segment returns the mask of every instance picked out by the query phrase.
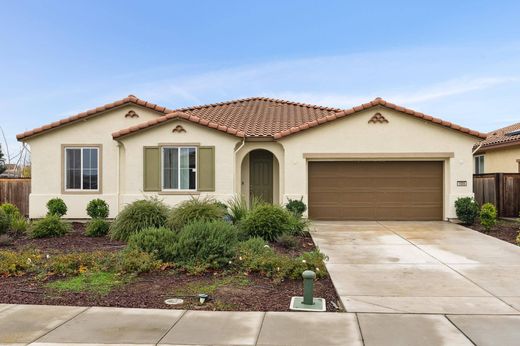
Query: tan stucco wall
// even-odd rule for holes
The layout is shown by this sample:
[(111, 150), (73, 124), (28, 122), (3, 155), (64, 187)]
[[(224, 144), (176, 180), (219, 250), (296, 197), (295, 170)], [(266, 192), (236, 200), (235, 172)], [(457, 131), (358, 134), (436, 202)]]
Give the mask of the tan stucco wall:
[[(47, 211), (45, 206), (48, 200), (58, 196), (64, 199), (68, 207), (67, 218), (82, 218), (87, 217), (85, 209), (88, 202), (95, 198), (103, 198), (110, 206), (110, 217), (114, 217), (117, 213), (117, 142), (113, 141), (111, 133), (118, 130), (158, 117), (160, 113), (136, 106), (125, 106), (101, 114), (86, 120), (62, 127), (27, 140), (31, 150), (32, 177), (29, 214), (31, 218), (38, 218), (44, 216)], [(61, 194), (62, 186), (62, 178), (61, 165), (63, 144), (83, 145), (102, 144), (102, 194)], [(140, 118), (124, 118), (129, 110), (133, 110), (139, 114)]]
[[(122, 173), (120, 203), (121, 207), (136, 200), (141, 199), (145, 196), (156, 196), (157, 192), (143, 192), (143, 147), (147, 146), (168, 145), (186, 145), (190, 144), (204, 146), (215, 146), (215, 191), (197, 193), (191, 195), (159, 193), (159, 199), (172, 206), (181, 201), (191, 198), (190, 196), (211, 196), (219, 200), (226, 201), (233, 197), (235, 193), (234, 176), (235, 168), (234, 151), (241, 139), (219, 131), (185, 121), (172, 121), (144, 131), (138, 134), (122, 138), (120, 142), (124, 148), (121, 158), (121, 169)], [(181, 125), (187, 131), (181, 133), (172, 131), (177, 125)]]
[[(453, 130), (385, 108), (366, 110), (342, 119), (307, 130), (301, 133), (282, 138), (280, 142), (285, 150), (283, 199), (290, 198), (299, 198), (303, 196), (303, 200), (307, 203), (307, 160), (302, 157), (306, 153), (371, 153), (372, 159), (378, 159), (389, 160), (384, 154), (397, 154), (393, 160), (400, 160), (399, 155), (406, 156), (406, 160), (417, 159), (433, 160), (427, 156), (433, 153), (440, 153), (453, 152), (454, 157), (442, 159), (445, 163), (445, 209), (444, 214), (445, 218), (455, 217), (454, 202), (459, 196), (472, 196), (472, 176), (473, 170), (472, 147), (478, 139)], [(369, 119), (377, 112), (379, 112), (390, 122), (385, 124), (368, 124)], [(467, 181), (467, 187), (457, 187), (457, 180)], [(414, 153), (416, 157), (410, 157), (410, 153)]]
[(519, 146), (493, 149), (494, 150), (489, 150), (483, 154), (484, 156), (484, 173), (519, 173), (519, 164), (517, 160), (520, 160), (520, 144)]

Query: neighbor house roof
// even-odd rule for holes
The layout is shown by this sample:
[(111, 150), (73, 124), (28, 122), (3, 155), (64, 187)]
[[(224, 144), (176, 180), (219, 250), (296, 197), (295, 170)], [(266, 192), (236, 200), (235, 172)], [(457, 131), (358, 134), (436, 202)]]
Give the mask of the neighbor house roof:
[(17, 135), (18, 140), (23, 140), (35, 135), (96, 115), (100, 113), (126, 104), (131, 103), (154, 110), (163, 114), (155, 119), (124, 129), (117, 131), (112, 134), (115, 139), (176, 119), (181, 119), (195, 123), (240, 137), (257, 138), (270, 138), (279, 139), (298, 132), (351, 115), (363, 110), (378, 106), (389, 108), (457, 131), (481, 138), (486, 138), (485, 134), (418, 112), (388, 102), (380, 98), (350, 109), (341, 109), (294, 102), (263, 97), (256, 97), (172, 110), (139, 99), (132, 94), (123, 99), (55, 122)]
[(512, 125), (492, 131), (488, 134), (486, 138), (477, 145), (479, 147), (478, 151), (480, 152), (486, 149), (500, 147), (516, 145), (520, 145), (520, 122)]
[(73, 115), (63, 119), (56, 121), (17, 135), (17, 140), (23, 140), (33, 136), (38, 135), (53, 129), (98, 115), (103, 112), (128, 104), (134, 104), (165, 114), (172, 112), (174, 111), (140, 99), (133, 95), (126, 96), (127, 97), (111, 103)]
[(179, 109), (162, 117), (122, 130), (113, 133), (113, 138), (116, 139), (174, 119), (183, 119), (203, 125), (241, 137), (255, 137), (260, 138), (265, 137), (279, 139), (334, 120), (351, 115), (363, 110), (378, 106), (382, 106), (474, 136), (485, 139), (486, 134), (476, 131), (418, 112), (388, 102), (380, 98), (353, 108), (344, 110), (262, 97), (256, 97), (226, 102)]

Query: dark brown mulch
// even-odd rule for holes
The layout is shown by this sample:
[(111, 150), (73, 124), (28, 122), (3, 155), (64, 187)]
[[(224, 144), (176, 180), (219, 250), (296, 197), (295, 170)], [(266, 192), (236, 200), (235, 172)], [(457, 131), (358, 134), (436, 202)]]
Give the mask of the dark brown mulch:
[(487, 232), (481, 224), (477, 222), (472, 225), (468, 226), (469, 228), (513, 244), (517, 245), (516, 239), (520, 231), (520, 222), (516, 221), (506, 220), (498, 220), (497, 225), (493, 227), (493, 229)]
[(275, 252), (286, 254), (292, 256), (298, 256), (305, 252), (313, 251), (316, 247), (309, 233), (305, 233), (304, 235), (298, 236), (294, 236), (297, 245), (293, 248), (287, 248), (276, 242), (272, 242), (270, 245), (277, 251)]
[(101, 251), (114, 251), (121, 250), (126, 245), (122, 242), (112, 240), (107, 237), (87, 237), (84, 233), (85, 224), (75, 222), (71, 231), (63, 237), (47, 238), (34, 239), (27, 236), (18, 237), (14, 237), (11, 241), (9, 245), (0, 247), (0, 250), (13, 250), (18, 251), (23, 249), (32, 248), (37, 249), (43, 252), (78, 252)]
[[(257, 275), (250, 274), (243, 276), (250, 281), (246, 284), (229, 283), (219, 286), (205, 305), (199, 305), (194, 293), (182, 297), (184, 287), (207, 285), (225, 277), (223, 273), (218, 276), (211, 274), (196, 276), (170, 271), (161, 271), (140, 275), (127, 284), (116, 288), (106, 295), (100, 295), (84, 292), (78, 293), (54, 291), (45, 287), (45, 282), (33, 276), (9, 277), (0, 279), (0, 303), (42, 304), (59, 305), (124, 307), (144, 308), (181, 309), (212, 310), (252, 311), (288, 311), (291, 296), (302, 296), (302, 280), (286, 280), (280, 283), (275, 283), (271, 279)], [(339, 303), (339, 299), (329, 277), (315, 282), (315, 296), (325, 298), (327, 302), (327, 311), (337, 311), (336, 307)], [(183, 305), (173, 306), (165, 304), (164, 299), (180, 297), (186, 301)]]

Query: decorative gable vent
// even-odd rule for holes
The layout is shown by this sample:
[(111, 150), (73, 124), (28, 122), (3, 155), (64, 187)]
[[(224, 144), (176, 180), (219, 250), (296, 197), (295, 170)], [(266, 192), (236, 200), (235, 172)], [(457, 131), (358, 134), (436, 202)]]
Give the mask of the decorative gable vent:
[(181, 133), (186, 132), (186, 131), (181, 125), (177, 125), (173, 130), (172, 128), (172, 133), (178, 132)]
[(378, 112), (373, 115), (368, 122), (369, 123), (375, 123), (373, 124), (380, 123), (387, 123), (389, 122), (382, 114)]
[(125, 115), (125, 118), (139, 118), (139, 116), (135, 111), (131, 110)]

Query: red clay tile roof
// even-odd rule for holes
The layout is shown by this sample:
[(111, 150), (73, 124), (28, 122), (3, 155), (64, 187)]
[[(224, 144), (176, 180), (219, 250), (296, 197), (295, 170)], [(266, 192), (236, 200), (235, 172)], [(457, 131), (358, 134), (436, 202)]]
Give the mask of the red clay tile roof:
[[(492, 131), (487, 135), (486, 139), (477, 144), (476, 147), (479, 147), (479, 153), (485, 149), (493, 147), (500, 147), (516, 145), (520, 145), (520, 122), (512, 125)], [(519, 134), (511, 134), (517, 132)]]
[(102, 112), (121, 106), (125, 104), (131, 103), (154, 110), (158, 112), (166, 114), (172, 112), (172, 110), (142, 100), (133, 95), (129, 95), (129, 96), (120, 100), (80, 113), (40, 127), (17, 135), (17, 139), (20, 141), (58, 127), (91, 117), (97, 115)]
[(17, 136), (19, 140), (41, 133), (45, 131), (110, 109), (130, 102), (167, 114), (155, 119), (112, 133), (114, 139), (175, 119), (183, 119), (189, 121), (240, 137), (251, 137), (279, 139), (339, 118), (345, 117), (375, 106), (381, 106), (401, 112), (480, 138), (485, 138), (486, 134), (480, 133), (434, 117), (392, 104), (380, 98), (353, 108), (344, 110), (281, 100), (262, 97), (257, 97), (172, 110), (149, 103), (130, 95), (126, 98), (115, 102), (24, 133)]
[(332, 121), (343, 117), (348, 116), (369, 108), (377, 106), (382, 106), (432, 122), (467, 134), (481, 138), (485, 138), (486, 134), (466, 128), (444, 120), (437, 118), (403, 107), (394, 104), (386, 101), (378, 97), (372, 101), (355, 107), (330, 114), (322, 118), (303, 123), (297, 126), (275, 133), (273, 137), (277, 139), (302, 131), (309, 128), (317, 126), (323, 123)]
[(164, 122), (171, 119), (182, 118), (230, 133), (240, 137), (265, 137), (277, 139), (344, 117), (375, 106), (382, 106), (456, 130), (460, 132), (481, 138), (485, 138), (486, 134), (471, 130), (449, 122), (390, 103), (380, 98), (350, 109), (344, 110), (261, 97), (256, 97), (226, 102), (179, 109), (174, 113), (141, 124), (136, 126), (113, 133), (113, 138), (115, 139)]

